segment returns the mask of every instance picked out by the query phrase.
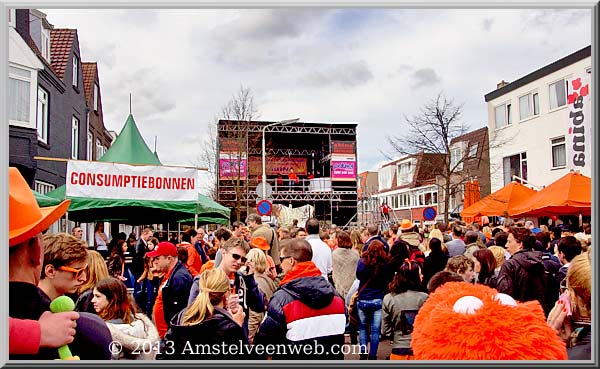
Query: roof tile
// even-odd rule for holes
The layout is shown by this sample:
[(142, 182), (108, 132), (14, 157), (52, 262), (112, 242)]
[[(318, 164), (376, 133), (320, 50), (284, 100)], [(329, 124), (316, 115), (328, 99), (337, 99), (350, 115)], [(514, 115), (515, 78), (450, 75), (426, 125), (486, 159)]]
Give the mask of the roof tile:
[(97, 62), (82, 62), (82, 67), (84, 86), (84, 91), (86, 102), (88, 106), (92, 106), (93, 91), (93, 87), (95, 79), (97, 72)]
[(53, 29), (50, 34), (51, 42), (51, 63), (53, 68), (59, 77), (64, 79), (65, 70), (68, 63), (72, 47), (75, 37), (77, 31), (74, 29)]

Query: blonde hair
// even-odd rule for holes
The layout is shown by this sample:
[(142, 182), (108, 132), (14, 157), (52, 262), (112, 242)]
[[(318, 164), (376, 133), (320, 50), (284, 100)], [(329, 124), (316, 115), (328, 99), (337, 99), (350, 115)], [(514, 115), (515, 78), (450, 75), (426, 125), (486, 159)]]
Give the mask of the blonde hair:
[(431, 230), (429, 234), (429, 238), (435, 238), (439, 239), (442, 243), (444, 242), (443, 238), (443, 234), (440, 229), (435, 228)]
[(262, 250), (255, 248), (254, 248), (250, 250), (250, 251), (246, 256), (248, 261), (253, 261), (254, 263), (256, 272), (260, 273), (264, 273), (267, 268), (267, 262), (265, 254)]
[(225, 272), (219, 268), (214, 268), (201, 273), (199, 281), (200, 293), (186, 310), (183, 316), (182, 323), (185, 326), (197, 324), (212, 316), (214, 312), (214, 305), (218, 304), (229, 290), (229, 279)]
[(583, 253), (573, 258), (567, 272), (567, 287), (573, 296), (578, 296), (584, 306), (579, 306), (579, 304), (575, 304), (574, 310), (577, 311), (579, 316), (588, 316), (591, 312), (591, 264), (589, 259), (587, 253)]
[(496, 261), (496, 267), (500, 267), (506, 260), (505, 253), (505, 249), (499, 246), (490, 246), (489, 249), (493, 254)]
[(361, 234), (360, 230), (356, 229), (353, 229), (350, 234), (350, 238), (352, 243), (352, 248), (356, 250), (360, 253), (361, 253), (364, 246), (364, 245), (361, 238)]
[(87, 281), (77, 289), (78, 294), (80, 294), (87, 290), (92, 289), (96, 284), (96, 283), (105, 278), (109, 277), (109, 274), (106, 262), (100, 253), (94, 250), (87, 250), (87, 262), (88, 266), (87, 277)]

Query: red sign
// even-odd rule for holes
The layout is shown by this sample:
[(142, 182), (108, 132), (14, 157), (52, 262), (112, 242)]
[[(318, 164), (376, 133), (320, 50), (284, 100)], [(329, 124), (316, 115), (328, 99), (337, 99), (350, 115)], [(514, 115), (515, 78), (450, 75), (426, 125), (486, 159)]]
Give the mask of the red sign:
[(332, 154), (355, 154), (355, 142), (351, 141), (331, 141), (332, 151), (331, 149)]
[[(286, 177), (289, 173), (292, 168), (296, 175), (307, 175), (307, 158), (291, 157), (274, 157), (268, 156), (266, 159), (266, 166), (265, 170), (267, 175), (272, 175), (281, 174)], [(249, 175), (262, 175), (262, 158), (251, 156), (248, 163)]]
[(259, 215), (266, 216), (270, 216), (272, 211), (272, 203), (268, 200), (262, 200), (257, 203), (257, 204), (256, 208)]

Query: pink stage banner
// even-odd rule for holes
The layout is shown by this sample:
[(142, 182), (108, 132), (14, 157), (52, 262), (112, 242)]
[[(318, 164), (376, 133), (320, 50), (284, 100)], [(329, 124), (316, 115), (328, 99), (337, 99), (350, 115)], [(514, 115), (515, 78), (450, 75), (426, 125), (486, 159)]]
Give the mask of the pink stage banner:
[(247, 160), (248, 159), (244, 158), (240, 160), (234, 156), (229, 157), (225, 156), (221, 156), (219, 162), (219, 179), (233, 179), (238, 177), (238, 169), (239, 173), (240, 179), (245, 180), (247, 177)]
[(334, 156), (331, 161), (331, 176), (332, 180), (342, 180), (355, 181), (357, 178), (357, 172), (356, 161), (351, 157), (342, 158), (346, 160), (341, 160)]

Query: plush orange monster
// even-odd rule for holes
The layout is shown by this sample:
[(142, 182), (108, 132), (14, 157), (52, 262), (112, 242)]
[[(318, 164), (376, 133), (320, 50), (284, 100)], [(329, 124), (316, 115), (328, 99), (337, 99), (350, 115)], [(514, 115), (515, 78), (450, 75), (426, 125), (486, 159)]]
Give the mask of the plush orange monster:
[(474, 285), (463, 282), (448, 282), (431, 294), (416, 316), (412, 338), (412, 346), (415, 360), (567, 360), (566, 347), (553, 329), (547, 325), (542, 306), (536, 301), (519, 303), (506, 294), (499, 294), (496, 290), (483, 285)]

